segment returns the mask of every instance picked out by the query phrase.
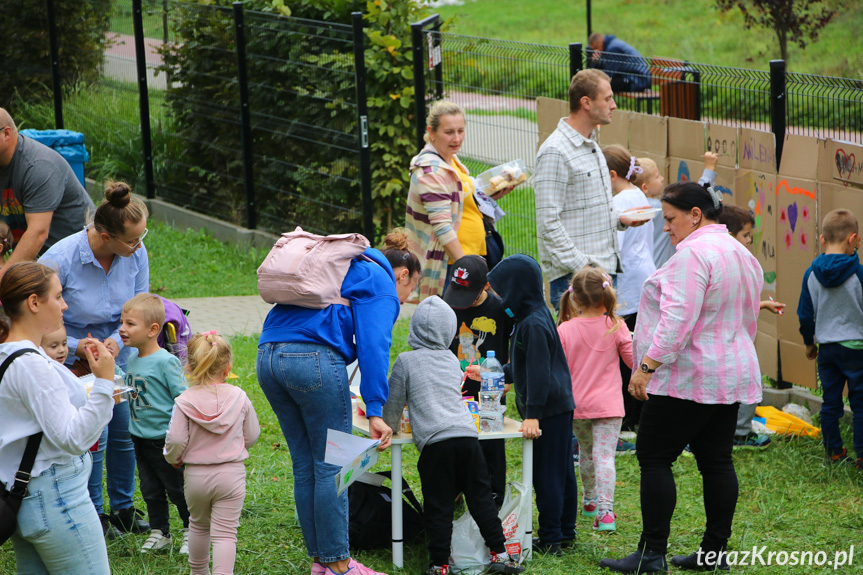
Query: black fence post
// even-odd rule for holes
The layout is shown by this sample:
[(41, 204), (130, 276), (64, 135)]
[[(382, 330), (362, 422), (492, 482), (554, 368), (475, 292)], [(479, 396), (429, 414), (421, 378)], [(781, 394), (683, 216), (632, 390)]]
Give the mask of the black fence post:
[(415, 119), (417, 131), (417, 150), (422, 149), (424, 145), (425, 123), (426, 112), (425, 99), (426, 90), (424, 68), (424, 62), (423, 29), (424, 21), (411, 24), (412, 49), (415, 95)]
[(155, 192), (152, 153), (151, 131), (149, 109), (146, 56), (143, 27), (142, 0), (133, 0), (133, 23), (139, 97), (139, 109), (146, 195), (149, 200), (155, 198)]
[(374, 243), (373, 204), (372, 200), (371, 185), (370, 149), (366, 89), (366, 76), (364, 50), (363, 13), (359, 12), (353, 12), (352, 16), (355, 74), (359, 146), (360, 175), (361, 191), (363, 207), (363, 228), (365, 237)]
[[(440, 62), (436, 65), (434, 70), (435, 76), (435, 91), (436, 99), (443, 99), (443, 61), (441, 57)], [(440, 35), (441, 25), (441, 20), (435, 16), (435, 22), (432, 28), (432, 31), (440, 44), (443, 41)]]
[(771, 125), (776, 141), (776, 158), (777, 170), (779, 169), (786, 130), (786, 111), (787, 107), (786, 86), (786, 62), (782, 60), (772, 60), (770, 63), (770, 101)]
[(240, 94), (240, 113), (244, 187), (246, 198), (247, 222), (247, 228), (255, 229), (257, 225), (257, 218), (255, 200), (253, 162), (251, 125), (248, 88), (248, 83), (243, 2), (233, 2), (234, 23), (236, 48), (238, 63), (238, 81)]
[(583, 54), (582, 43), (569, 43), (570, 71), (570, 79), (583, 69)]
[[(61, 74), (59, 59), (59, 43), (58, 32), (56, 22), (56, 13), (54, 5), (54, 0), (46, 0), (46, 13), (48, 21), (51, 64), (52, 70), (53, 95), (55, 124), (55, 129), (64, 129)], [(8, 38), (3, 41), (12, 41)]]
[(591, 0), (586, 0), (586, 16), (587, 36), (588, 40), (592, 33), (592, 15), (591, 4), (592, 4)]

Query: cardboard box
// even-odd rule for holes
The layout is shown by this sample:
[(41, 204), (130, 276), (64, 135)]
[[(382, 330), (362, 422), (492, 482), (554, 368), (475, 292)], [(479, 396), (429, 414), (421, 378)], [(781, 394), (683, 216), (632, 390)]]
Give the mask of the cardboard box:
[(801, 386), (813, 389), (816, 389), (816, 361), (808, 360), (805, 355), (805, 345), (793, 343), (786, 341), (780, 340), (779, 345), (779, 350), (781, 373), (782, 380), (788, 382)]
[(820, 163), (821, 170), (818, 179), (826, 183), (837, 183), (857, 188), (863, 188), (863, 145), (837, 140), (827, 140), (825, 162)]
[(740, 128), (738, 133), (739, 149), (739, 168), (775, 174), (777, 170), (775, 135), (771, 132), (744, 128)]
[(668, 118), (668, 155), (677, 157), (693, 159), (699, 158), (703, 155), (705, 147), (705, 123), (698, 121), (683, 120), (676, 118)]
[(736, 126), (728, 126), (709, 123), (705, 125), (705, 148), (702, 152), (712, 151), (718, 155), (718, 166), (735, 169), (737, 168), (738, 137), (738, 130)]
[(556, 129), (560, 119), (569, 115), (569, 104), (567, 101), (541, 97), (536, 99), (537, 108), (538, 146), (540, 146)]
[[(697, 159), (674, 157), (668, 157), (669, 173), (666, 180), (668, 184), (683, 181), (690, 181), (697, 182), (703, 174), (705, 165), (702, 159)], [(735, 180), (737, 174), (736, 170), (728, 168), (717, 166), (716, 173), (717, 173), (716, 186), (723, 194), (723, 201), (731, 200), (734, 196), (734, 190), (736, 185)]]
[(765, 333), (759, 330), (756, 335), (755, 346), (761, 373), (775, 380), (778, 380), (778, 341), (776, 337)]
[(787, 177), (792, 177), (800, 179), (819, 180), (819, 167), (820, 163), (819, 159), (824, 150), (823, 141), (816, 138), (789, 134), (785, 138), (782, 156), (781, 165), (778, 172)]
[(613, 144), (618, 144), (623, 146), (628, 149), (629, 147), (629, 133), (631, 120), (635, 113), (621, 110), (614, 110), (611, 123), (600, 127), (598, 131), (598, 142), (603, 147)]
[(632, 114), (629, 126), (629, 144), (628, 149), (637, 157), (648, 153), (665, 157), (668, 149), (668, 118), (643, 114)]

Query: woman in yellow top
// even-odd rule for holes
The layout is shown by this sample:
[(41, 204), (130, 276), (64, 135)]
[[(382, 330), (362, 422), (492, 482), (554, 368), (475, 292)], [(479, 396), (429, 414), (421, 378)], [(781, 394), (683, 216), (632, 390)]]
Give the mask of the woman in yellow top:
[[(465, 139), (465, 115), (458, 105), (445, 101), (439, 101), (432, 106), (427, 117), (426, 145), (410, 163), (411, 179), (406, 211), (406, 229), (410, 251), (419, 257), (423, 270), (423, 276), (420, 284), (420, 299), (433, 295), (441, 295), (445, 289), (447, 265), (466, 255), (487, 255), (485, 227), (474, 184), (467, 168), (458, 160), (457, 155)], [(493, 197), (500, 198), (513, 188), (506, 188)]]

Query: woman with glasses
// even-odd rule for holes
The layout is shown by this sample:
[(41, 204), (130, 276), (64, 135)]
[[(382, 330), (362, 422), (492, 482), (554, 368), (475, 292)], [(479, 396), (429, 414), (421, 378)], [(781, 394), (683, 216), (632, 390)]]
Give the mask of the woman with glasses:
[[(105, 198), (96, 210), (92, 222), (82, 230), (57, 242), (38, 261), (56, 270), (69, 308), (63, 317), (68, 339), (69, 353), (65, 363), (81, 376), (80, 366), (86, 370), (84, 342), (87, 337), (99, 338), (116, 359), (117, 366), (124, 369), (128, 352), (123, 345), (118, 332), (122, 307), (127, 300), (149, 289), (149, 268), (147, 251), (142, 241), (147, 234), (147, 208), (141, 201), (132, 197), (130, 186), (121, 182), (107, 182)], [(134, 509), (132, 502), (135, 486), (135, 454), (129, 430), (130, 410), (126, 401), (115, 406), (112, 420), (103, 432), (93, 456), (93, 469), (89, 483), (90, 497), (100, 516), (104, 532), (116, 535), (116, 529), (126, 532), (146, 532), (150, 527)], [(108, 468), (107, 488), (112, 515), (106, 515), (103, 508), (102, 469), (106, 447), (111, 464)]]

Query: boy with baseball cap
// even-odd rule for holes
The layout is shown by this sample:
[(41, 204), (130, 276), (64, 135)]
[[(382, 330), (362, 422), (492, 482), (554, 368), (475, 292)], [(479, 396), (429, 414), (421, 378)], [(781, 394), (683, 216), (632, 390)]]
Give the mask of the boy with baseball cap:
[[(449, 284), (442, 299), (455, 311), (458, 329), (450, 348), (460, 361), (462, 369), (470, 371), (463, 387), (463, 395), (478, 398), (480, 389), (479, 372), (478, 367), (489, 351), (493, 350), (501, 364), (506, 364), (508, 360), (510, 337), (514, 326), (513, 321), (505, 312), (500, 298), (489, 291), (486, 277), (488, 272), (487, 264), (483, 256), (469, 255), (459, 259), (451, 266)], [(506, 482), (506, 464), (504, 440), (489, 440), (480, 442), (485, 456), (495, 500), (498, 505), (502, 504)], [(501, 401), (505, 403), (505, 394)]]

